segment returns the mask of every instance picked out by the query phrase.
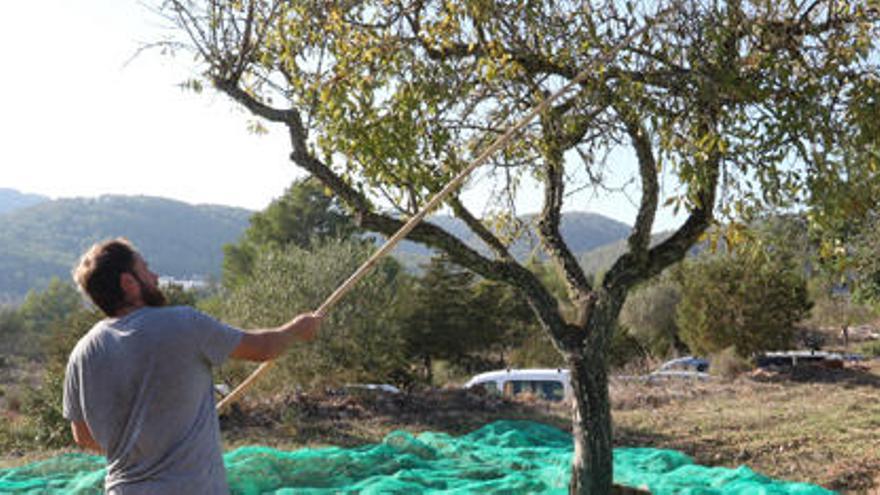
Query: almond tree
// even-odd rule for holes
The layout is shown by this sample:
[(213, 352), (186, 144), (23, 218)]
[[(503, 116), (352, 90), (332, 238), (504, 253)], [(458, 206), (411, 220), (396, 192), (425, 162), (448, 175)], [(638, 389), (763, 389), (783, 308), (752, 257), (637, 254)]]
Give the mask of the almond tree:
[[(568, 295), (563, 304), (509, 252), (512, 223), (493, 224), (473, 213), (458, 196), (446, 204), (483, 242), (486, 250), (473, 250), (448, 232), (426, 221), (411, 232), (410, 239), (446, 253), (451, 260), (489, 279), (509, 284), (522, 293), (571, 370), (574, 389), (573, 426), (575, 448), (570, 492), (608, 494), (612, 483), (612, 425), (608, 393), (607, 354), (618, 315), (629, 290), (680, 260), (719, 215), (738, 220), (767, 205), (788, 207), (836, 200), (824, 194), (849, 176), (874, 177), (864, 161), (851, 160), (854, 130), (872, 117), (859, 109), (878, 98), (878, 1), (793, 0), (788, 2), (688, 0), (641, 2), (610, 0), (547, 1), (493, 0), (167, 0), (161, 10), (183, 35), (165, 46), (193, 50), (203, 78), (188, 84), (198, 90), (206, 82), (259, 118), (253, 126), (280, 125), (290, 134), (290, 160), (316, 177), (347, 206), (361, 227), (388, 235), (501, 132), (562, 85), (588, 70), (577, 90), (550, 107), (490, 164), (505, 199), (529, 176), (543, 185), (543, 206), (536, 221), (542, 247), (564, 275)], [(626, 152), (637, 163), (638, 211), (627, 248), (598, 283), (587, 278), (559, 232), (561, 212), (570, 192), (586, 185), (602, 186), (622, 168), (617, 158)], [(680, 207), (688, 216), (667, 239), (652, 246), (651, 233), (660, 202)], [(661, 175), (674, 177), (678, 188), (661, 194)]]

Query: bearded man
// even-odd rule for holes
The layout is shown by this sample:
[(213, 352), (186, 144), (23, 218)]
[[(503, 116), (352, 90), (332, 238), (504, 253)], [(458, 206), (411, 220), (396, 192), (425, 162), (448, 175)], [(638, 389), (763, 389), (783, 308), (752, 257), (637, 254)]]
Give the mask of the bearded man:
[(228, 490), (213, 391), (212, 368), (231, 358), (259, 361), (273, 360), (294, 342), (313, 340), (322, 318), (312, 313), (300, 314), (281, 327), (256, 331), (243, 331), (220, 322), (190, 307), (169, 307), (158, 285), (158, 276), (151, 271), (143, 258), (126, 239), (120, 238), (96, 244), (83, 255), (73, 275), (77, 285), (108, 317), (95, 325), (75, 346), (68, 361), (64, 385), (63, 414), (70, 421), (76, 443), (82, 447), (104, 454), (107, 459), (106, 492), (111, 495), (166, 494), (226, 494)]

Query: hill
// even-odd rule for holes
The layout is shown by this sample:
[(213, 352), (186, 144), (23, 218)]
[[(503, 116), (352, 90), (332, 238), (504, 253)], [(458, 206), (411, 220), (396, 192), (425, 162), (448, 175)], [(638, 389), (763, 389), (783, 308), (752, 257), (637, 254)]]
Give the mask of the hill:
[[(4, 189), (10, 193), (1, 197), (16, 198), (5, 203), (22, 205), (32, 201), (32, 206), (19, 206), (0, 215), (0, 302), (18, 299), (30, 289), (44, 287), (53, 276), (68, 278), (77, 256), (95, 241), (118, 236), (129, 237), (149, 258), (152, 267), (160, 274), (181, 278), (216, 276), (220, 274), (224, 244), (236, 241), (248, 225), (250, 211), (231, 207), (207, 205), (196, 206), (174, 200), (141, 196), (109, 196), (52, 200)], [(620, 241), (630, 232), (630, 226), (600, 215), (582, 212), (565, 213), (561, 225), (562, 235), (577, 256)], [(418, 271), (420, 265), (428, 262), (433, 252), (418, 244), (404, 240), (394, 251), (394, 256), (410, 269)], [(477, 250), (485, 253), (488, 249), (458, 218), (440, 215), (429, 220), (460, 238)], [(522, 218), (529, 228), (526, 234), (512, 246), (511, 251), (517, 259), (524, 260), (534, 253), (543, 258), (537, 246), (533, 215)]]
[[(576, 254), (580, 264), (586, 273), (595, 275), (607, 271), (620, 256), (627, 252), (629, 248), (626, 237), (598, 247), (585, 251)], [(659, 232), (651, 235), (651, 246), (655, 245), (661, 242), (674, 233), (670, 231)], [(692, 254), (696, 254), (702, 247), (698, 244), (689, 251)]]
[(77, 198), (46, 201), (0, 215), (0, 299), (15, 299), (30, 289), (42, 287), (54, 276), (67, 278), (78, 256), (92, 243), (111, 237), (125, 236), (149, 257), (151, 268), (161, 274), (181, 278), (219, 275), (222, 264), (222, 246), (237, 239), (247, 226), (251, 211), (232, 207), (208, 205), (192, 205), (174, 200), (140, 196), (104, 196), (97, 198)]
[(49, 200), (49, 198), (42, 195), (23, 193), (13, 189), (5, 188), (0, 188), (0, 215), (16, 210), (32, 206)]
[[(563, 237), (578, 259), (586, 253), (599, 247), (618, 242), (629, 234), (631, 227), (623, 223), (598, 214), (585, 212), (568, 212), (563, 214), (560, 230)], [(443, 228), (464, 241), (473, 248), (483, 253), (488, 252), (488, 248), (466, 227), (462, 221), (454, 217), (439, 215), (429, 219), (429, 221)], [(527, 215), (522, 218), (529, 227), (526, 233), (514, 243), (510, 250), (514, 257), (521, 261), (528, 258), (534, 253), (540, 257), (545, 257), (538, 245), (535, 230), (535, 215)], [(410, 268), (415, 268), (420, 264), (426, 263), (432, 255), (432, 251), (421, 245), (408, 241), (404, 241), (394, 250), (394, 256)]]

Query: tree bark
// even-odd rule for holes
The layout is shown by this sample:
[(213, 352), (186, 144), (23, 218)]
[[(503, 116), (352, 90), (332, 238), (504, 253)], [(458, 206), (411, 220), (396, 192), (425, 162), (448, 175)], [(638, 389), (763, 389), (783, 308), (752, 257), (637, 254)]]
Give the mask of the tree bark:
[(572, 416), (574, 451), (569, 491), (573, 495), (606, 495), (613, 492), (613, 433), (610, 400), (609, 396), (607, 354), (625, 294), (608, 293), (601, 289), (591, 297), (591, 306), (588, 310), (589, 318), (585, 323), (569, 329), (569, 335), (573, 331), (576, 336), (565, 342), (566, 348), (564, 354), (569, 369), (574, 394)]
[(574, 455), (572, 461), (572, 475), (568, 492), (573, 495), (591, 495), (611, 493), (613, 477), (611, 412), (608, 391), (608, 378), (602, 350), (590, 347), (579, 355), (571, 355), (567, 363), (570, 369), (572, 385), (575, 390), (575, 398), (573, 402), (572, 420), (574, 443)]
[(430, 386), (434, 385), (433, 384), (433, 376), (432, 363), (432, 359), (430, 355), (427, 354), (423, 356), (423, 363), (426, 383)]

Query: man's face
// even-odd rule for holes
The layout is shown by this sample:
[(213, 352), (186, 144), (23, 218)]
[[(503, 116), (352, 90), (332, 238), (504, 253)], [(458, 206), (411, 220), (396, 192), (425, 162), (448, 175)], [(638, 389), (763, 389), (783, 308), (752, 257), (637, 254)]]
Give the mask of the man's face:
[(141, 298), (143, 302), (146, 306), (158, 307), (167, 305), (167, 299), (158, 286), (158, 276), (150, 270), (142, 257), (138, 254), (136, 258), (132, 273), (137, 280), (140, 288)]

